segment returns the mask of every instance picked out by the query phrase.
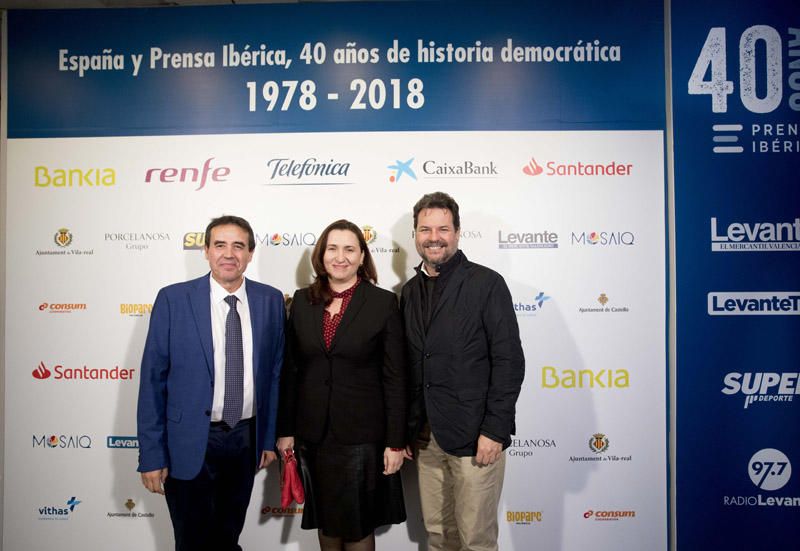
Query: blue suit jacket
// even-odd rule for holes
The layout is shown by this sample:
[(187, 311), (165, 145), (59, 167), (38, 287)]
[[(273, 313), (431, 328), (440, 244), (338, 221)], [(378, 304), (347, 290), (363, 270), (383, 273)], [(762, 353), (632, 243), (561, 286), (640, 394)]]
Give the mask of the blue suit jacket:
[[(186, 480), (194, 478), (200, 471), (206, 451), (213, 397), (214, 373), (209, 274), (197, 279), (164, 287), (158, 294), (152, 310), (150, 324), (141, 365), (137, 419), (140, 450), (138, 471), (147, 472), (167, 467), (171, 477)], [(283, 297), (277, 289), (246, 279), (245, 283), (252, 323), (257, 446), (256, 451), (273, 449), (276, 437), (276, 418), (280, 372), (283, 360), (285, 311)]]

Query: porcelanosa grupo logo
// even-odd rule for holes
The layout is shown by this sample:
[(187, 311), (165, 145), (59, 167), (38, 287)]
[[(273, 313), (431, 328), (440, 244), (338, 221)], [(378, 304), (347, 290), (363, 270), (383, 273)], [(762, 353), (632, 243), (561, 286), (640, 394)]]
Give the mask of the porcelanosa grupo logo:
[[(212, 183), (214, 184), (228, 182), (227, 178), (232, 170), (227, 166), (213, 167), (211, 165), (215, 158), (210, 156), (200, 167), (155, 167), (146, 169), (145, 174), (145, 184), (174, 184), (178, 186), (189, 184), (195, 191), (199, 191), (205, 188), (207, 183)], [(160, 185), (157, 189), (164, 189)]]
[(532, 301), (527, 301), (515, 300), (513, 304), (515, 312), (519, 316), (533, 316), (537, 314), (551, 297), (544, 294), (541, 290), (533, 299)]
[(85, 365), (78, 367), (65, 367), (60, 364), (54, 365), (51, 371), (42, 360), (37, 367), (31, 372), (34, 379), (41, 380), (51, 379), (56, 380), (115, 380), (129, 381), (133, 379), (136, 369), (134, 368), (127, 369), (116, 366), (112, 368), (91, 368)]
[(633, 169), (633, 164), (614, 160), (610, 162), (588, 162), (584, 161), (570, 162), (546, 161), (544, 167), (532, 156), (526, 163), (522, 165), (522, 171), (525, 175), (534, 177), (539, 175), (562, 177), (567, 176), (578, 177), (631, 176)]
[(557, 448), (557, 444), (554, 438), (541, 438), (543, 437), (523, 438), (511, 438), (511, 443), (506, 453), (510, 457), (521, 459), (532, 458), (537, 451), (544, 450), (553, 449)]
[(268, 175), (267, 185), (345, 185), (354, 184), (349, 179), (350, 162), (332, 158), (327, 160), (310, 157), (303, 159), (294, 159), (286, 157), (273, 158), (266, 162)]
[[(747, 473), (752, 483), (759, 490), (772, 493), (783, 489), (790, 481), (792, 473), (791, 463), (787, 455), (780, 450), (773, 448), (765, 448), (753, 453), (747, 465)], [(723, 495), (723, 502), (724, 506), (765, 507), (800, 507), (800, 496), (772, 495), (765, 496), (762, 492), (755, 495)]]
[(800, 373), (796, 372), (730, 372), (725, 375), (721, 392), (728, 396), (744, 396), (743, 409), (747, 409), (754, 404), (767, 406), (774, 405), (785, 408), (787, 403), (792, 402), (794, 395), (800, 394), (800, 387), (797, 383), (800, 379)]
[(412, 165), (414, 159), (413, 157), (405, 161), (395, 160), (394, 164), (386, 166), (391, 172), (388, 180), (392, 183), (400, 182), (403, 176), (405, 175), (412, 180), (416, 181), (417, 177)]
[(104, 234), (104, 240), (108, 243), (113, 243), (127, 251), (136, 252), (144, 251), (150, 248), (152, 244), (159, 242), (170, 242), (170, 237), (169, 233), (163, 232), (134, 232), (108, 232)]
[(731, 222), (722, 230), (724, 221), (721, 225), (716, 217), (712, 217), (710, 221), (711, 239), (711, 251), (716, 252), (739, 252), (800, 251), (800, 218), (796, 218), (792, 221), (785, 221)]

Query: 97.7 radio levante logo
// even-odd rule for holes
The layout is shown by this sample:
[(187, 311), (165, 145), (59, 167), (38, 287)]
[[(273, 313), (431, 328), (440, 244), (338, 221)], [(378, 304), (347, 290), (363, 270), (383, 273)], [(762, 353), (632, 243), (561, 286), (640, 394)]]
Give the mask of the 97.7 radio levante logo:
[[(739, 82), (739, 97), (744, 108), (749, 112), (760, 115), (772, 113), (783, 106), (794, 112), (800, 111), (800, 28), (788, 27), (780, 30), (768, 25), (754, 25), (744, 30), (738, 39)], [(716, 153), (795, 154), (800, 153), (800, 138), (796, 114), (792, 114), (787, 122), (772, 118), (767, 122), (729, 120), (724, 124), (712, 124), (712, 151)], [(709, 31), (688, 81), (688, 95), (710, 95), (712, 113), (728, 113), (728, 96), (734, 93), (735, 83), (728, 79), (727, 28), (714, 26)], [(784, 59), (783, 50), (784, 39), (788, 45), (788, 54)]]
[[(748, 465), (748, 475), (753, 484), (760, 490), (771, 492), (775, 492), (782, 489), (789, 483), (792, 473), (792, 468), (790, 460), (782, 451), (772, 448), (766, 448), (758, 451), (750, 458)], [(725, 495), (722, 502), (727, 506), (792, 507), (800, 507), (800, 496), (785, 496), (779, 495), (765, 496), (760, 493), (756, 495), (738, 496)]]

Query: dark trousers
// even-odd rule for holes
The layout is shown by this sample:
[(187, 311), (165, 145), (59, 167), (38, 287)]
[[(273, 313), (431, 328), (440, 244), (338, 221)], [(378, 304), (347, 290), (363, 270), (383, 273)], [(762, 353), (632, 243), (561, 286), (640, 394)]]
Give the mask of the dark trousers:
[(253, 485), (256, 467), (255, 436), (255, 418), (241, 421), (232, 430), (223, 424), (219, 426), (215, 424), (210, 428), (205, 460), (199, 474), (193, 480), (179, 480), (168, 476), (165, 486), (166, 499), (173, 525), (177, 551), (241, 551), (238, 540), (243, 527)]

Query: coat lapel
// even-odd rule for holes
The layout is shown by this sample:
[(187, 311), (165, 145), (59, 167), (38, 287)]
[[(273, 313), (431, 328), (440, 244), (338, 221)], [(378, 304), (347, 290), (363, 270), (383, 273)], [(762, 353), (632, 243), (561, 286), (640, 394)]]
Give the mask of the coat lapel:
[(330, 347), (331, 353), (335, 348), (337, 343), (347, 331), (348, 327), (357, 316), (366, 301), (367, 285), (371, 285), (366, 281), (362, 281), (355, 290), (339, 324)]
[(209, 275), (198, 279), (196, 284), (190, 294), (189, 298), (193, 315), (200, 339), (204, 356), (206, 361), (206, 365), (212, 382), (214, 381), (214, 366), (213, 343), (211, 322), (210, 301), (210, 290)]
[(264, 335), (265, 309), (264, 298), (261, 294), (257, 293), (250, 281), (245, 278), (245, 282), (253, 340), (253, 344), (252, 348), (253, 352), (253, 363), (254, 379), (257, 380), (259, 374), (260, 356), (260, 347), (256, 344), (262, 341), (256, 337)]

